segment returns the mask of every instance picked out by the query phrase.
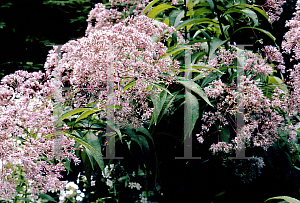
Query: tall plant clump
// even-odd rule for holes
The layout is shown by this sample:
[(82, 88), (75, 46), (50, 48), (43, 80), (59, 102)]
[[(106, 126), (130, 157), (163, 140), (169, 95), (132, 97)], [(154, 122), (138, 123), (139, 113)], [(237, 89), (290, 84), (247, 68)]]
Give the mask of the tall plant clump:
[[(164, 83), (168, 86), (174, 80), (174, 76), (178, 68), (178, 62), (173, 60), (169, 57), (163, 57), (166, 53), (167, 49), (161, 42), (154, 42), (154, 38), (162, 39), (162, 36), (168, 37), (167, 34), (175, 30), (162, 23), (155, 24), (154, 21), (144, 16), (131, 17), (121, 20), (120, 14), (115, 10), (106, 10), (104, 4), (96, 4), (94, 9), (90, 12), (88, 20), (88, 26), (86, 32), (86, 36), (77, 40), (73, 40), (63, 45), (61, 50), (65, 52), (62, 56), (62, 80), (63, 84), (73, 87), (92, 87), (88, 97), (84, 92), (77, 93), (76, 98), (73, 103), (75, 108), (91, 102), (96, 102), (98, 109), (103, 109), (107, 104), (107, 80), (108, 82), (107, 70), (110, 66), (112, 60), (114, 72), (114, 93), (116, 97), (115, 105), (123, 108), (119, 111), (116, 111), (115, 118), (120, 127), (127, 126), (128, 123), (135, 127), (141, 127), (141, 123), (149, 119), (153, 110), (147, 104), (147, 96), (160, 93), (161, 89), (157, 88), (153, 91), (152, 86), (158, 86), (158, 82)], [(56, 52), (52, 51), (49, 55), (45, 66), (47, 73), (51, 74), (52, 68), (55, 63)], [(71, 90), (66, 92), (66, 98), (75, 92)], [(100, 118), (105, 118), (105, 111), (101, 111)], [(110, 54), (114, 54), (113, 58), (109, 59)], [(92, 24), (92, 20), (95, 20), (95, 25)], [(97, 88), (102, 88), (98, 92)]]
[[(53, 148), (54, 146), (54, 140), (45, 135), (54, 134), (55, 129), (54, 127), (53, 106), (50, 99), (53, 95), (54, 89), (53, 85), (44, 73), (40, 72), (29, 73), (26, 71), (18, 71), (15, 73), (4, 77), (1, 81), (1, 99), (0, 110), (2, 116), (0, 122), (1, 133), (0, 134), (0, 144), (1, 148), (0, 159), (0, 164), (1, 168), (0, 177), (1, 184), (0, 189), (0, 196), (2, 200), (24, 199), (29, 200), (37, 199), (40, 193), (45, 193), (49, 190), (59, 190), (65, 187), (66, 182), (60, 180), (62, 171), (65, 171), (64, 162), (72, 158), (77, 165), (81, 162), (74, 153), (74, 147), (75, 141), (63, 135), (61, 140), (62, 148), (60, 157), (55, 156)], [(64, 125), (63, 130), (68, 129), (68, 126)]]

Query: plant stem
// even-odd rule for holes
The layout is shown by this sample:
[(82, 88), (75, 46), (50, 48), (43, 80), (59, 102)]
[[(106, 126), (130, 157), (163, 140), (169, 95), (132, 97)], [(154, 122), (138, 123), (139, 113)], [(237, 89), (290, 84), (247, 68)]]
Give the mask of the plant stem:
[[(222, 38), (220, 39), (225, 40), (226, 40), (226, 37), (224, 33), (221, 21), (220, 13), (218, 9), (215, 9), (217, 5), (216, 6), (216, 2), (217, 1), (213, 0), (214, 8), (214, 9), (216, 12), (219, 24), (221, 30), (221, 34)], [(227, 46), (225, 43), (226, 48), (227, 50)]]

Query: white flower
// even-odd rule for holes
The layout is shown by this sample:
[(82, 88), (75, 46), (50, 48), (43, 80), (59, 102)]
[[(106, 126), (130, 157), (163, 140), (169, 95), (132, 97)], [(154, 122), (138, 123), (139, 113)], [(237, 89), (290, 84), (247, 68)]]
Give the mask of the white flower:
[(135, 187), (134, 184), (135, 183), (130, 182), (128, 187), (132, 188), (131, 189)]
[(136, 183), (136, 187), (139, 191), (141, 189), (141, 185), (138, 183)]
[(76, 197), (76, 201), (82, 201), (84, 199), (82, 197), (78, 196)]
[(80, 196), (81, 197), (83, 198), (85, 195), (84, 193), (81, 193)]
[(114, 167), (114, 164), (110, 164), (110, 167), (112, 171)]
[(95, 181), (91, 181), (91, 186), (95, 186)]
[(78, 185), (77, 185), (73, 182), (68, 182), (66, 186), (67, 190), (69, 187), (76, 189), (74, 190), (78, 190)]
[(69, 196), (73, 194), (73, 190), (68, 190), (67, 192), (66, 190), (66, 195)]
[(60, 196), (59, 199), (59, 200), (63, 202), (65, 198), (64, 196)]
[(147, 198), (146, 197), (142, 197), (141, 200), (142, 203), (147, 203)]
[(112, 187), (113, 183), (112, 181), (108, 179), (106, 184), (111, 187)]

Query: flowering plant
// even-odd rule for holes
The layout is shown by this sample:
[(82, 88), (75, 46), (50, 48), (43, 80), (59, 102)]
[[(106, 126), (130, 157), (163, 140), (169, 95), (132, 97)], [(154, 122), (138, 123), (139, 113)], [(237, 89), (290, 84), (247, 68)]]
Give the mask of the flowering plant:
[[(16, 73), (4, 77), (1, 81), (1, 111), (2, 115), (0, 123), (1, 129), (1, 184), (0, 195), (3, 200), (22, 199), (28, 200), (27, 195), (32, 199), (37, 199), (39, 193), (44, 193), (48, 190), (60, 190), (66, 183), (59, 180), (61, 176), (60, 172), (65, 170), (64, 164), (65, 160), (73, 159), (76, 165), (81, 161), (74, 155), (74, 140), (70, 139), (65, 136), (62, 136), (61, 158), (55, 157), (53, 140), (45, 135), (53, 134), (55, 129), (53, 125), (54, 119), (52, 113), (53, 107), (49, 98), (53, 95), (54, 87), (46, 78), (44, 74), (40, 72), (32, 73), (31, 74), (25, 71), (17, 71)], [(68, 126), (64, 125), (62, 130), (66, 130)]]
[[(115, 111), (118, 127), (114, 128), (121, 141), (125, 140), (130, 152), (134, 153), (131, 142), (136, 143), (141, 151), (135, 153), (145, 155), (144, 164), (139, 164), (146, 169), (151, 163), (150, 149), (154, 151), (155, 169), (149, 171), (148, 178), (159, 173), (154, 141), (158, 134), (169, 134), (158, 130), (160, 122), (174, 102), (186, 97), (188, 116), (194, 116), (188, 130), (182, 132), (184, 138), (196, 133), (198, 142), (205, 144), (209, 142), (209, 149), (214, 153), (222, 156), (229, 166), (228, 154), (239, 153), (244, 147), (268, 149), (281, 138), (288, 146), (290, 155), (299, 151), (296, 139), (298, 128), (296, 122), (299, 110), (298, 64), (290, 71), (290, 81), (286, 82), (275, 75), (274, 67), (285, 74), (284, 62), (279, 50), (273, 46), (265, 46), (260, 53), (246, 52), (227, 42), (229, 37), (245, 27), (237, 28), (231, 34), (228, 26), (221, 23), (221, 16), (228, 20), (232, 12), (241, 13), (241, 19), (246, 17), (252, 20), (248, 28), (257, 29), (272, 37), (270, 33), (258, 28), (257, 16), (252, 10), (263, 13), (258, 7), (240, 4), (234, 5), (229, 3), (220, 15), (221, 7), (210, 1), (203, 10), (194, 12), (194, 2), (188, 4), (189, 12), (185, 11), (184, 17), (191, 17), (181, 22), (182, 12), (178, 10), (170, 15), (166, 21), (172, 27), (143, 15), (121, 18), (121, 13), (115, 9), (107, 10), (103, 4), (97, 4), (88, 17), (88, 25), (85, 37), (70, 41), (62, 46), (62, 60), (58, 61), (58, 46), (51, 50), (45, 64), (46, 74), (40, 73), (29, 74), (24, 71), (19, 71), (12, 75), (6, 76), (1, 82), (1, 110), (4, 116), (1, 120), (1, 160), (2, 168), (1, 177), (4, 183), (0, 189), (0, 196), (4, 199), (26, 199), (29, 192), (32, 199), (37, 199), (37, 194), (52, 190), (64, 189), (66, 182), (59, 181), (59, 173), (66, 169), (62, 163), (72, 157), (76, 165), (80, 161), (74, 154), (75, 146), (82, 144), (84, 148), (80, 155), (85, 165), (93, 173), (99, 165), (108, 187), (114, 187), (118, 181), (132, 188), (140, 189), (145, 187), (130, 181), (128, 173), (124, 177), (110, 176), (108, 167), (104, 167), (102, 142), (104, 125), (109, 123), (104, 110), (108, 108), (109, 98), (109, 91), (102, 90), (109, 86), (110, 74), (114, 74), (113, 89), (116, 95), (115, 105), (121, 109)], [(51, 77), (57, 77), (62, 73), (62, 82), (63, 87), (70, 87), (61, 98), (64, 104), (63, 115), (60, 119), (65, 123), (63, 128), (61, 156), (58, 160), (50, 160), (55, 158), (52, 135), (54, 132), (52, 112), (54, 108), (51, 102), (53, 94), (59, 94), (57, 87), (58, 83)], [(250, 180), (261, 174), (261, 170), (265, 164), (261, 157), (252, 157), (249, 162), (238, 164), (234, 160), (237, 176)], [(286, 40), (283, 46), (286, 52), (295, 51), (295, 59), (299, 59), (297, 52), (297, 21), (299, 17), (297, 12), (295, 18), (286, 24), (292, 28), (285, 36)], [(185, 69), (180, 69), (179, 59), (182, 54), (182, 50), (191, 48), (185, 45), (191, 45), (201, 47), (191, 57), (191, 63), (185, 58)], [(271, 12), (273, 7), (276, 15), (280, 14), (283, 1), (278, 2), (268, 1), (268, 19), (272, 22), (277, 19)], [(192, 23), (207, 25), (200, 32), (196, 31), (193, 38), (188, 36), (188, 25), (192, 34)], [(141, 12), (155, 18), (161, 9), (155, 8), (151, 9), (151, 3)], [(176, 76), (179, 72), (196, 72), (191, 78)], [(194, 91), (185, 95), (180, 94), (181, 85)], [(215, 20), (200, 17), (207, 12), (216, 16)], [(153, 126), (151, 135), (142, 125), (149, 124), (148, 129)], [(177, 41), (177, 37), (182, 38), (183, 27), (185, 40)], [(118, 165), (110, 165), (112, 172)], [(59, 68), (54, 67), (58, 62), (62, 64)], [(67, 192), (70, 198), (76, 193)], [(293, 155), (294, 164), (299, 159)], [(182, 2), (171, 1), (173, 5)], [(107, 72), (113, 66), (114, 72)], [(163, 10), (174, 7), (165, 6)], [(208, 29), (213, 37), (207, 35)], [(194, 132), (200, 128), (200, 134)], [(142, 201), (146, 201), (144, 196), (141, 196)], [(91, 89), (88, 93), (83, 89)], [(165, 86), (158, 85), (161, 81)], [(211, 12), (206, 10), (210, 6)], [(17, 197), (18, 192), (22, 197)]]

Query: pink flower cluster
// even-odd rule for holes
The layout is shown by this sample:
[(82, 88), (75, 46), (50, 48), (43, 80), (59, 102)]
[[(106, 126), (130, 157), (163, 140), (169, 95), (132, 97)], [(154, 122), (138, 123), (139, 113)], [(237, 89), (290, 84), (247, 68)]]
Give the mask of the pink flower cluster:
[(286, 27), (290, 27), (290, 29), (284, 36), (284, 40), (281, 45), (284, 53), (291, 53), (292, 50), (295, 55), (293, 57), (294, 59), (299, 60), (300, 58), (300, 1), (298, 0), (296, 6), (296, 12), (294, 13), (295, 15), (291, 20), (287, 21), (285, 25)]
[(224, 93), (224, 88), (225, 86), (223, 82), (219, 79), (219, 80), (214, 81), (211, 83), (210, 83), (208, 87), (205, 87), (205, 92), (207, 96), (215, 99), (219, 96)]
[[(16, 73), (5, 76), (1, 81), (0, 90), (1, 88), (0, 97), (1, 97), (0, 108), (1, 115), (0, 122), (0, 160), (1, 166), (0, 171), (0, 198), (4, 200), (12, 200), (16, 195), (16, 186), (19, 184), (17, 178), (21, 179), (21, 175), (28, 181), (27, 188), (31, 194), (31, 198), (37, 198), (38, 194), (47, 192), (47, 190), (58, 190), (64, 187), (65, 183), (59, 180), (61, 176), (60, 172), (65, 171), (62, 160), (72, 158), (77, 165), (80, 161), (75, 155), (73, 146), (75, 141), (62, 136), (62, 156), (58, 164), (49, 164), (54, 157), (53, 150), (53, 139), (45, 139), (44, 136), (48, 134), (53, 134), (55, 130), (53, 124), (54, 120), (52, 112), (53, 108), (51, 100), (54, 90), (54, 85), (43, 73), (39, 72), (29, 73), (25, 71), (17, 71)], [(24, 173), (18, 175), (18, 170)], [(22, 143), (18, 138), (24, 139)], [(69, 127), (64, 126), (64, 131)]]
[(283, 0), (266, 0), (265, 6), (266, 6), (268, 10), (267, 10), (266, 14), (267, 14), (269, 18), (268, 20), (271, 24), (272, 23), (279, 20), (280, 17), (279, 17), (283, 11), (283, 8), (281, 6), (287, 1)]
[(267, 65), (266, 59), (260, 57), (262, 56), (256, 53), (246, 52), (244, 55), (246, 59), (245, 62), (244, 66), (245, 74), (247, 74), (252, 73), (254, 77), (255, 76), (260, 74), (269, 75), (273, 73), (273, 69), (271, 66)]
[[(295, 16), (285, 24), (290, 27), (290, 30), (284, 35), (285, 41), (282, 42), (282, 47), (285, 53), (291, 53), (292, 50), (294, 54), (293, 57), (294, 59), (299, 60), (300, 58), (300, 37), (299, 39), (300, 27), (300, 1), (298, 0), (296, 6), (296, 11)], [(288, 83), (291, 87), (290, 91), (291, 93), (290, 97), (288, 101), (289, 106), (288, 109), (288, 115), (294, 115), (295, 112), (299, 112), (300, 108), (299, 109), (300, 103), (300, 63), (296, 64), (292, 69), (289, 70), (290, 74), (289, 76), (290, 80)]]
[[(206, 65), (219, 69), (224, 66), (230, 67), (228, 66), (233, 65), (234, 61), (235, 60), (239, 57), (237, 55), (237, 51), (236, 47), (228, 43), (228, 44), (230, 48), (231, 49), (227, 50), (223, 47), (216, 51), (216, 57), (208, 60), (207, 56), (205, 56), (203, 57), (203, 61), (200, 61), (196, 64), (199, 65)], [(203, 75), (207, 76), (213, 72), (215, 72), (213, 70), (209, 69), (202, 69), (204, 70), (199, 70), (201, 71)], [(203, 50), (207, 51), (203, 45), (201, 44), (200, 43), (200, 48)]]
[(212, 149), (213, 153), (221, 152), (224, 151), (226, 153), (230, 153), (228, 152), (232, 149), (233, 145), (232, 144), (228, 144), (225, 142), (219, 142), (216, 144), (212, 144), (210, 148), (211, 151)]
[[(61, 62), (63, 75), (62, 80), (63, 84), (68, 83), (74, 87), (92, 86), (96, 88), (106, 88), (108, 79), (107, 69), (110, 68), (109, 62), (113, 60), (114, 71), (115, 105), (122, 107), (122, 110), (116, 112), (115, 119), (121, 128), (129, 123), (138, 128), (141, 124), (140, 120), (148, 122), (153, 110), (146, 105), (147, 96), (154, 94), (159, 93), (161, 89), (155, 90), (149, 88), (151, 84), (162, 80), (167, 86), (172, 83), (176, 74), (178, 74), (179, 62), (168, 57), (162, 57), (166, 54), (167, 48), (159, 41), (157, 42), (152, 41), (152, 37), (156, 37), (161, 41), (163, 35), (175, 31), (175, 28), (169, 27), (165, 24), (161, 23), (155, 24), (153, 20), (143, 15), (135, 17), (129, 17), (114, 25), (107, 23), (107, 13), (102, 4), (97, 4), (90, 14), (89, 21), (96, 16), (96, 23), (93, 27), (90, 22), (86, 31), (86, 36), (77, 40), (71, 40), (62, 47), (63, 54)], [(99, 109), (106, 107), (108, 95), (106, 91), (101, 91), (91, 90), (89, 97), (82, 91), (76, 94), (76, 98), (73, 103), (76, 108), (91, 101), (96, 102)], [(53, 66), (56, 64), (54, 60), (57, 56), (54, 49), (49, 53), (45, 67), (48, 74), (53, 76)], [(123, 90), (124, 86), (123, 82), (133, 81), (135, 78), (135, 85), (126, 90)], [(73, 95), (71, 90), (65, 94), (64, 102)], [(105, 118), (105, 110), (99, 117)], [(110, 61), (109, 57), (112, 57)]]
[(282, 72), (283, 73), (285, 73), (285, 69), (283, 57), (281, 53), (276, 47), (272, 46), (265, 46), (262, 51), (265, 53), (265, 59), (270, 63), (274, 62), (279, 63), (274, 66)]
[[(205, 112), (202, 118), (204, 124), (202, 124), (202, 131), (197, 135), (199, 142), (203, 142), (202, 134), (206, 136), (213, 124), (221, 126), (228, 125), (227, 118), (231, 118), (230, 123), (236, 124), (231, 116), (236, 114), (238, 109), (244, 109), (244, 118), (245, 125), (232, 127), (239, 129), (240, 133), (232, 140), (233, 148), (235, 150), (240, 150), (245, 146), (245, 142), (249, 146), (251, 145), (264, 148), (266, 150), (279, 136), (279, 131), (284, 132), (290, 131), (292, 127), (287, 128), (283, 115), (295, 112), (295, 109), (291, 108), (293, 106), (297, 106), (295, 101), (282, 90), (276, 87), (271, 98), (266, 97), (263, 92), (258, 86), (258, 83), (242, 75), (237, 89), (227, 87), (227, 89), (220, 79), (212, 82), (204, 89), (207, 96), (215, 100), (217, 107), (216, 112)], [(269, 67), (262, 58), (257, 66), (258, 55), (246, 53), (246, 70), (250, 70), (247, 74), (255, 73), (257, 74), (263, 72), (268, 75), (273, 71), (263, 71), (265, 66)], [(217, 144), (213, 144), (211, 148), (214, 152), (219, 151), (222, 149), (226, 152), (231, 148), (222, 148), (224, 144), (222, 141)], [(288, 136), (292, 144), (295, 139), (295, 133), (293, 130)], [(284, 111), (280, 113), (276, 108), (280, 107)], [(261, 69), (256, 71), (252, 66), (256, 66)]]

